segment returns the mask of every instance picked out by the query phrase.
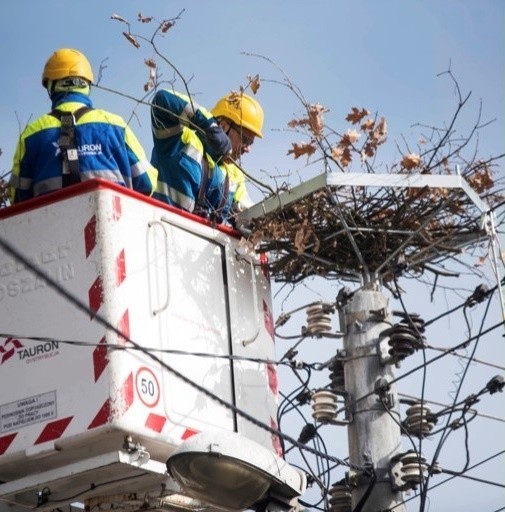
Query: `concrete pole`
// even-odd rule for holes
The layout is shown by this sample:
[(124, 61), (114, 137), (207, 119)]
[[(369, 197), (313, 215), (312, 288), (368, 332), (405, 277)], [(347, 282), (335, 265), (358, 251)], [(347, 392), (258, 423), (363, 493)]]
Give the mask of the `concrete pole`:
[[(383, 406), (378, 396), (374, 392), (377, 380), (386, 378), (389, 383), (393, 378), (393, 365), (383, 365), (380, 361), (377, 350), (379, 334), (391, 325), (391, 314), (387, 298), (381, 292), (368, 289), (364, 289), (356, 292), (340, 310), (341, 328), (345, 327), (344, 346), (346, 360), (344, 364), (345, 388), (353, 403), (353, 418), (348, 427), (348, 440), (350, 463), (361, 466), (372, 463), (377, 477), (377, 481), (361, 512), (376, 512), (394, 507), (395, 512), (405, 512), (405, 505), (397, 505), (403, 501), (402, 493), (393, 491), (389, 476), (390, 459), (401, 450), (400, 428)], [(355, 508), (369, 487), (369, 479), (357, 478), (355, 487), (352, 492), (352, 507)], [(391, 400), (394, 406), (388, 411), (400, 422), (396, 385), (392, 384), (384, 399)], [(364, 399), (358, 400), (366, 395), (371, 395)]]

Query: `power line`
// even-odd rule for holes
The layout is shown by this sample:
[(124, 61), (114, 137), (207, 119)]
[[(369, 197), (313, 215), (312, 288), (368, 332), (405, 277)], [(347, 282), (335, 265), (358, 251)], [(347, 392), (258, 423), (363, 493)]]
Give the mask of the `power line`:
[[(397, 377), (387, 382), (391, 384), (395, 383), (407, 377), (429, 365), (439, 360), (448, 355), (448, 352), (443, 352), (445, 353), (439, 355), (428, 361), (424, 364), (420, 365)], [(466, 345), (474, 340), (491, 332), (496, 329), (505, 325), (505, 320), (491, 326), (485, 330), (479, 335), (467, 338), (467, 340), (459, 344), (452, 348), (452, 350), (456, 350)], [(375, 394), (375, 392), (371, 392), (355, 399), (355, 404)], [(338, 411), (338, 412), (342, 412), (343, 409)]]
[[(463, 347), (467, 345), (471, 342), (478, 339), (483, 336), (504, 325), (505, 325), (505, 320), (494, 325), (483, 331), (478, 335), (467, 338), (468, 339), (462, 342), (449, 350), (456, 350)], [(422, 369), (425, 365), (427, 366), (437, 361), (445, 356), (449, 354), (449, 352), (445, 352), (439, 356), (435, 357), (424, 364), (417, 367), (394, 379), (391, 383), (397, 382), (405, 378), (413, 373)]]
[(456, 306), (425, 322), (425, 327), (426, 327), (445, 317), (466, 306), (470, 305), (474, 305), (479, 302), (482, 302), (483, 298), (494, 293), (497, 290), (498, 286), (496, 285), (492, 288), (488, 290), (484, 290), (485, 285), (481, 284), (475, 288), (471, 295), (465, 299), (462, 303)]
[[(467, 355), (459, 354), (454, 352), (455, 349), (450, 349), (439, 347), (435, 347), (430, 345), (426, 345), (426, 348), (433, 350), (442, 352), (446, 352), (448, 355), (452, 355), (459, 358), (466, 359), (470, 359)], [(471, 361), (477, 363), (505, 371), (505, 367), (503, 366), (492, 363), (485, 361), (480, 360), (476, 358), (472, 358)]]
[[(452, 413), (452, 409), (449, 414), (441, 437), (432, 459), (431, 466), (435, 465), (439, 455), (445, 442), (451, 433), (453, 428), (449, 429)], [(482, 335), (483, 328), (491, 303), (491, 295), (487, 302), (485, 310), (481, 322), (477, 339), (472, 352), (472, 356), (474, 355)], [(420, 493), (421, 500), (419, 512), (424, 512), (429, 484), (430, 474), (428, 474), (424, 483), (424, 488)], [(464, 469), (461, 473), (465, 473), (470, 463), (470, 456), (468, 448), (468, 430), (467, 430), (466, 422), (464, 423), (465, 429), (466, 462)], [(454, 400), (452, 408), (454, 408), (469, 367), (469, 362), (467, 365), (461, 378)], [(448, 428), (449, 432), (445, 433)]]
[(175, 355), (200, 357), (204, 358), (223, 359), (234, 361), (244, 361), (262, 364), (271, 364), (288, 366), (292, 366), (292, 363), (288, 362), (229, 354), (219, 354), (204, 352), (192, 352), (175, 349), (168, 349), (138, 346), (133, 346), (129, 347), (121, 344), (89, 342), (76, 340), (60, 339), (20, 334), (6, 333), (0, 333), (0, 336), (26, 339), (34, 341), (45, 342), (55, 342), (72, 346), (89, 347), (98, 347), (121, 351), (122, 350), (132, 350), (141, 351), (145, 353), (159, 353)]
[(487, 484), (503, 488), (505, 488), (505, 484), (500, 483), (482, 479), (464, 474), (462, 474), (459, 472), (454, 471), (443, 468), (441, 473), (445, 473), (460, 477)]

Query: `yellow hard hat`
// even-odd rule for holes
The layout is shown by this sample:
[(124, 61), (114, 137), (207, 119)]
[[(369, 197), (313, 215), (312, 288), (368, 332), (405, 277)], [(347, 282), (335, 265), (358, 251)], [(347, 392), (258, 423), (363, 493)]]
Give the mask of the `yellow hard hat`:
[(259, 103), (253, 98), (243, 93), (232, 93), (218, 100), (211, 112), (214, 117), (226, 117), (236, 124), (251, 131), (257, 136), (262, 138), (262, 130), (264, 118), (263, 110)]
[(77, 50), (68, 48), (62, 48), (54, 52), (45, 64), (42, 76), (42, 84), (45, 88), (49, 80), (56, 80), (68, 77), (80, 77), (92, 83), (94, 79), (91, 66), (85, 55)]

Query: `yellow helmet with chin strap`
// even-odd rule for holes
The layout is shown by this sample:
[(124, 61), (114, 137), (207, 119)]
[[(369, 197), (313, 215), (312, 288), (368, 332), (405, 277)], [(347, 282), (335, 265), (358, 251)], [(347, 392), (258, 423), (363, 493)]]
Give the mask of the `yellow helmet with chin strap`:
[(68, 77), (80, 77), (91, 83), (94, 79), (92, 70), (89, 62), (85, 55), (77, 50), (68, 48), (62, 48), (54, 52), (45, 64), (42, 76), (42, 83), (43, 87), (47, 87), (48, 82), (61, 79)]
[(257, 136), (263, 138), (262, 132), (264, 117), (263, 109), (260, 105), (254, 98), (243, 93), (232, 93), (219, 99), (211, 112), (213, 116), (217, 118), (222, 117), (226, 117), (234, 123), (239, 126), (249, 130)]

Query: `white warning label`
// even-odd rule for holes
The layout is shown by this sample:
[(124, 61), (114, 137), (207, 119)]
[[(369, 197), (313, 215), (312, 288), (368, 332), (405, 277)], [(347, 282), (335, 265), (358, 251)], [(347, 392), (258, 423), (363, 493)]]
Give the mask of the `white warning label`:
[(0, 406), (0, 432), (5, 432), (36, 423), (49, 420), (57, 416), (56, 397), (56, 391), (49, 392), (25, 398), (6, 404)]

